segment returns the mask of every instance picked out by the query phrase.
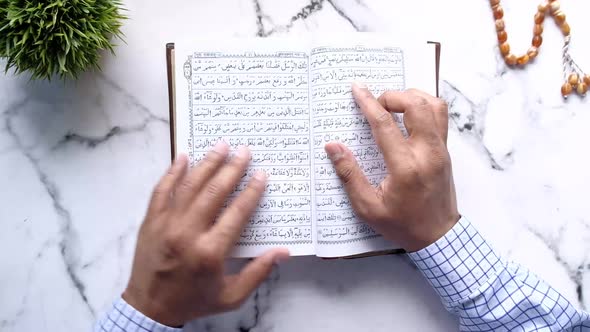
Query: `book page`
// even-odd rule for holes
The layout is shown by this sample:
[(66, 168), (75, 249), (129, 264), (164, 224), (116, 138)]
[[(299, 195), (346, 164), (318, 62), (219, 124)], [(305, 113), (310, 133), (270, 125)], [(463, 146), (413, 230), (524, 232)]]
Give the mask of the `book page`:
[(304, 255), (315, 254), (312, 242), (310, 126), (308, 91), (308, 56), (303, 47), (301, 51), (293, 47), (269, 42), (253, 42), (233, 43), (232, 47), (203, 47), (186, 50), (178, 47), (176, 53), (177, 151), (188, 153), (191, 160), (197, 162), (218, 141), (223, 139), (234, 148), (243, 145), (248, 146), (252, 152), (251, 164), (243, 180), (237, 187), (234, 197), (242, 191), (251, 175), (257, 170), (263, 170), (270, 176), (265, 192), (257, 210), (242, 233), (233, 257), (254, 257), (273, 247), (288, 247), (293, 255)]
[[(369, 124), (352, 98), (351, 85), (355, 81), (365, 83), (376, 97), (388, 90), (403, 90), (410, 87), (420, 88), (431, 93), (435, 85), (434, 52), (424, 41), (424, 46), (413, 49), (406, 49), (402, 47), (384, 47), (371, 42), (355, 44), (348, 42), (337, 46), (321, 46), (313, 48), (310, 55), (310, 79), (314, 164), (315, 216), (317, 243), (316, 248), (317, 255), (325, 257), (344, 256), (396, 248), (395, 244), (386, 241), (362, 220), (355, 215), (342, 184), (324, 150), (325, 144), (331, 141), (339, 141), (351, 150), (369, 181), (375, 186), (379, 184), (387, 174), (383, 157), (372, 136)], [(402, 114), (392, 114), (401, 130), (406, 135)]]

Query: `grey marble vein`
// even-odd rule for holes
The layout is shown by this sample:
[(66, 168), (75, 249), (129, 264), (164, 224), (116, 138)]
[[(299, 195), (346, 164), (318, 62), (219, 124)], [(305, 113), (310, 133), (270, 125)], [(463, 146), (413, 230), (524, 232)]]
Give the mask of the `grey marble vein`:
[(253, 296), (253, 300), (252, 311), (253, 309), (252, 321), (248, 324), (242, 321), (238, 327), (239, 332), (248, 332), (253, 331), (259, 328), (262, 319), (269, 307), (270, 303), (270, 298), (274, 286), (280, 279), (280, 274), (278, 268), (275, 268), (272, 273), (255, 292)]
[(240, 322), (240, 324), (238, 327), (238, 331), (241, 332), (249, 332), (256, 328), (258, 326), (261, 314), (259, 301), (260, 299), (260, 291), (258, 290), (257, 289), (253, 297), (254, 304), (253, 307), (254, 314), (253, 315), (252, 322), (248, 324), (244, 322)]
[[(136, 231), (137, 231), (136, 227), (129, 227), (125, 230), (113, 240), (106, 243), (104, 248), (111, 248), (115, 245), (118, 256), (122, 258), (123, 254), (124, 242), (129, 241), (132, 236), (136, 236)], [(82, 265), (81, 263), (80, 269), (83, 270), (87, 269), (91, 267), (99, 261), (103, 259), (106, 253), (105, 251), (101, 251), (98, 255), (87, 259)]]
[(14, 113), (14, 110), (17, 110), (24, 106), (24, 104), (26, 104), (28, 100), (27, 98), (21, 98), (10, 103), (1, 109), (0, 114), (6, 113), (10, 113), (10, 114)]
[[(101, 144), (105, 143), (111, 138), (115, 136), (119, 135), (124, 131), (118, 126), (114, 126), (107, 131), (107, 133), (101, 136), (92, 137), (70, 132), (66, 133), (62, 139), (51, 149), (56, 150), (65, 144), (73, 142), (84, 144), (90, 148), (94, 148)], [(136, 130), (141, 130), (145, 128), (146, 122), (140, 126)], [(125, 132), (136, 131), (134, 127), (134, 130), (126, 129)]]
[(132, 102), (133, 106), (145, 113), (150, 121), (155, 121), (160, 122), (164, 124), (169, 124), (169, 119), (167, 118), (158, 116), (153, 112), (145, 105), (134, 95), (128, 91), (123, 87), (115, 81), (111, 79), (102, 73), (98, 73), (97, 77), (101, 79), (109, 86)]
[(345, 12), (346, 8), (345, 7), (341, 7), (336, 4), (335, 4), (334, 0), (327, 0), (327, 1), (341, 17), (345, 19), (356, 31), (365, 31), (364, 25), (360, 24), (356, 22)]
[[(265, 14), (259, 0), (253, 0), (253, 3), (256, 14), (256, 21), (257, 31), (256, 35), (259, 37), (267, 37), (278, 32), (288, 32), (293, 27), (294, 23), (300, 20), (304, 20), (314, 13), (322, 9), (325, 0), (310, 0), (309, 4), (303, 7), (291, 17), (288, 23), (284, 25), (274, 25), (272, 18)], [(268, 21), (272, 26), (270, 29), (266, 27), (264, 21)]]
[(257, 34), (258, 37), (264, 37), (268, 36), (268, 34), (265, 30), (263, 19), (267, 17), (263, 14), (261, 6), (259, 0), (253, 0), (253, 2), (256, 14)]
[[(554, 258), (566, 271), (571, 281), (575, 284), (576, 288), (577, 299), (581, 309), (586, 310), (583, 293), (583, 276), (584, 270), (588, 268), (588, 264), (585, 262), (573, 267), (568, 264), (564, 259), (556, 248), (554, 242), (547, 238), (545, 235), (532, 227), (526, 226), (527, 230), (542, 242), (544, 243), (554, 256)], [(563, 224), (558, 231), (558, 238), (555, 242), (560, 242), (564, 228)]]
[(102, 73), (96, 76), (105, 83), (105, 84), (124, 97), (131, 103), (133, 107), (141, 111), (145, 115), (140, 123), (128, 126), (112, 125), (103, 135), (87, 135), (70, 130), (57, 142), (50, 149), (54, 151), (59, 149), (70, 143), (75, 143), (82, 144), (90, 148), (95, 148), (109, 141), (113, 138), (133, 133), (142, 132), (149, 125), (154, 122), (169, 125), (169, 119), (155, 115), (149, 108), (139, 101), (139, 99)]
[[(26, 312), (29, 295), (28, 291), (23, 295), (15, 315), (10, 319), (6, 319), (0, 320), (0, 329), (5, 329), (13, 326), (24, 314)], [(30, 286), (32, 270), (33, 266), (31, 266), (28, 271), (27, 276), (27, 280), (26, 284)]]
[(85, 286), (78, 275), (76, 270), (78, 266), (76, 251), (78, 238), (72, 227), (72, 219), (70, 213), (61, 201), (59, 190), (43, 170), (38, 160), (22, 143), (21, 139), (12, 126), (12, 117), (19, 113), (16, 107), (5, 119), (5, 125), (7, 133), (11, 136), (19, 149), (29, 162), (37, 175), (38, 179), (45, 189), (52, 202), (55, 211), (59, 216), (62, 222), (60, 226), (60, 232), (62, 236), (58, 244), (60, 253), (68, 276), (72, 284), (77, 291), (81, 299), (92, 316), (95, 316), (95, 311), (88, 301), (88, 297), (85, 291)]
[[(18, 309), (16, 313), (12, 319), (5, 319), (0, 321), (0, 329), (4, 329), (13, 326), (24, 314), (26, 312), (29, 301), (30, 293), (28, 289), (22, 296)], [(26, 285), (30, 285), (32, 281), (33, 269), (42, 257), (44, 252), (51, 246), (55, 244), (52, 240), (49, 240), (44, 242), (35, 258), (35, 262), (29, 266), (27, 273), (26, 280)]]
[(51, 149), (54, 151), (59, 149), (70, 143), (75, 143), (82, 144), (92, 149), (107, 142), (112, 138), (120, 136), (144, 131), (148, 125), (154, 121), (152, 118), (146, 118), (143, 122), (137, 125), (124, 127), (116, 126), (111, 127), (104, 135), (98, 136), (88, 136), (72, 132), (66, 133), (61, 140), (56, 143)]
[(492, 168), (499, 171), (503, 171), (504, 167), (499, 164), (489, 150), (483, 145), (483, 128), (482, 121), (489, 98), (477, 104), (464, 95), (455, 85), (445, 80), (441, 82), (442, 91), (441, 96), (448, 104), (450, 121), (460, 133), (469, 133), (476, 141), (481, 150), (485, 152)]

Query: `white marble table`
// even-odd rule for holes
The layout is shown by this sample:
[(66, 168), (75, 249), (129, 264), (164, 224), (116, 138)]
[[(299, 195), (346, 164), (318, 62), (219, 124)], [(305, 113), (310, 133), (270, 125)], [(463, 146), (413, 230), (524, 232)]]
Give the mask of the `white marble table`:
[[(590, 307), (590, 219), (589, 188), (590, 99), (571, 98), (565, 103), (558, 92), (561, 85), (561, 35), (551, 22), (546, 24), (545, 41), (539, 58), (524, 70), (508, 70), (499, 58), (488, 0), (462, 1), (320, 0), (316, 1), (242, 0), (160, 1), (126, 0), (131, 19), (125, 23), (126, 44), (116, 48), (117, 56), (104, 55), (103, 73), (84, 75), (78, 82), (29, 83), (27, 77), (0, 76), (0, 246), (0, 331), (88, 331), (94, 320), (126, 286), (136, 235), (152, 186), (168, 165), (169, 147), (164, 42), (215, 33), (224, 36), (306, 35), (316, 32), (387, 31), (394, 37), (416, 35), (443, 42), (441, 77), (442, 96), (449, 102), (452, 119), (449, 146), (453, 159), (460, 209), (503, 254), (528, 266), (580, 307)], [(189, 324), (190, 331), (456, 331), (457, 320), (447, 314), (421, 275), (402, 257), (380, 257), (350, 261), (323, 261), (313, 258), (296, 258), (281, 266), (240, 311)], [(530, 41), (536, 1), (503, 0), (511, 46), (524, 52)], [(585, 36), (590, 2), (574, 1), (562, 4), (573, 29), (573, 54), (590, 70), (590, 44)]]

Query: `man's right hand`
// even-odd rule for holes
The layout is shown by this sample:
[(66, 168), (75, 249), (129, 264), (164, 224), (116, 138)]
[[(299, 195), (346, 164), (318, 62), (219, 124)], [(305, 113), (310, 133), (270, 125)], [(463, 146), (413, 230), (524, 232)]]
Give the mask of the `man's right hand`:
[[(388, 91), (376, 99), (365, 86), (353, 85), (353, 95), (362, 112), (368, 120), (374, 137), (384, 157), (388, 173), (384, 180), (376, 188), (371, 185), (349, 149), (339, 143), (332, 142), (327, 144), (325, 149), (344, 185), (356, 214), (386, 238), (400, 245), (408, 251), (417, 251), (436, 241), (452, 228), (460, 218), (457, 208), (450, 157), (446, 147), (448, 128), (448, 108), (442, 100), (418, 90), (410, 90), (403, 92)], [(404, 124), (410, 135), (406, 140), (389, 112), (404, 113)]]

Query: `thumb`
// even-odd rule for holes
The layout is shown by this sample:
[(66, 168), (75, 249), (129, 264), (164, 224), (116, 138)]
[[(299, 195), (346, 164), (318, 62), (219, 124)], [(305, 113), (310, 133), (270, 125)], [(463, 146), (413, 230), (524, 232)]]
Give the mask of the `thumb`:
[(379, 202), (377, 197), (375, 188), (371, 184), (363, 172), (356, 160), (351, 151), (343, 145), (339, 143), (332, 142), (325, 145), (325, 149), (335, 169), (338, 176), (343, 184), (353, 208), (357, 212), (361, 218), (370, 218), (369, 211), (376, 211)]
[(222, 300), (223, 306), (227, 309), (234, 309), (240, 306), (248, 297), (268, 276), (272, 271), (273, 266), (288, 259), (291, 256), (287, 248), (279, 248), (270, 250), (246, 265), (239, 274), (226, 277), (226, 285), (222, 294)]

